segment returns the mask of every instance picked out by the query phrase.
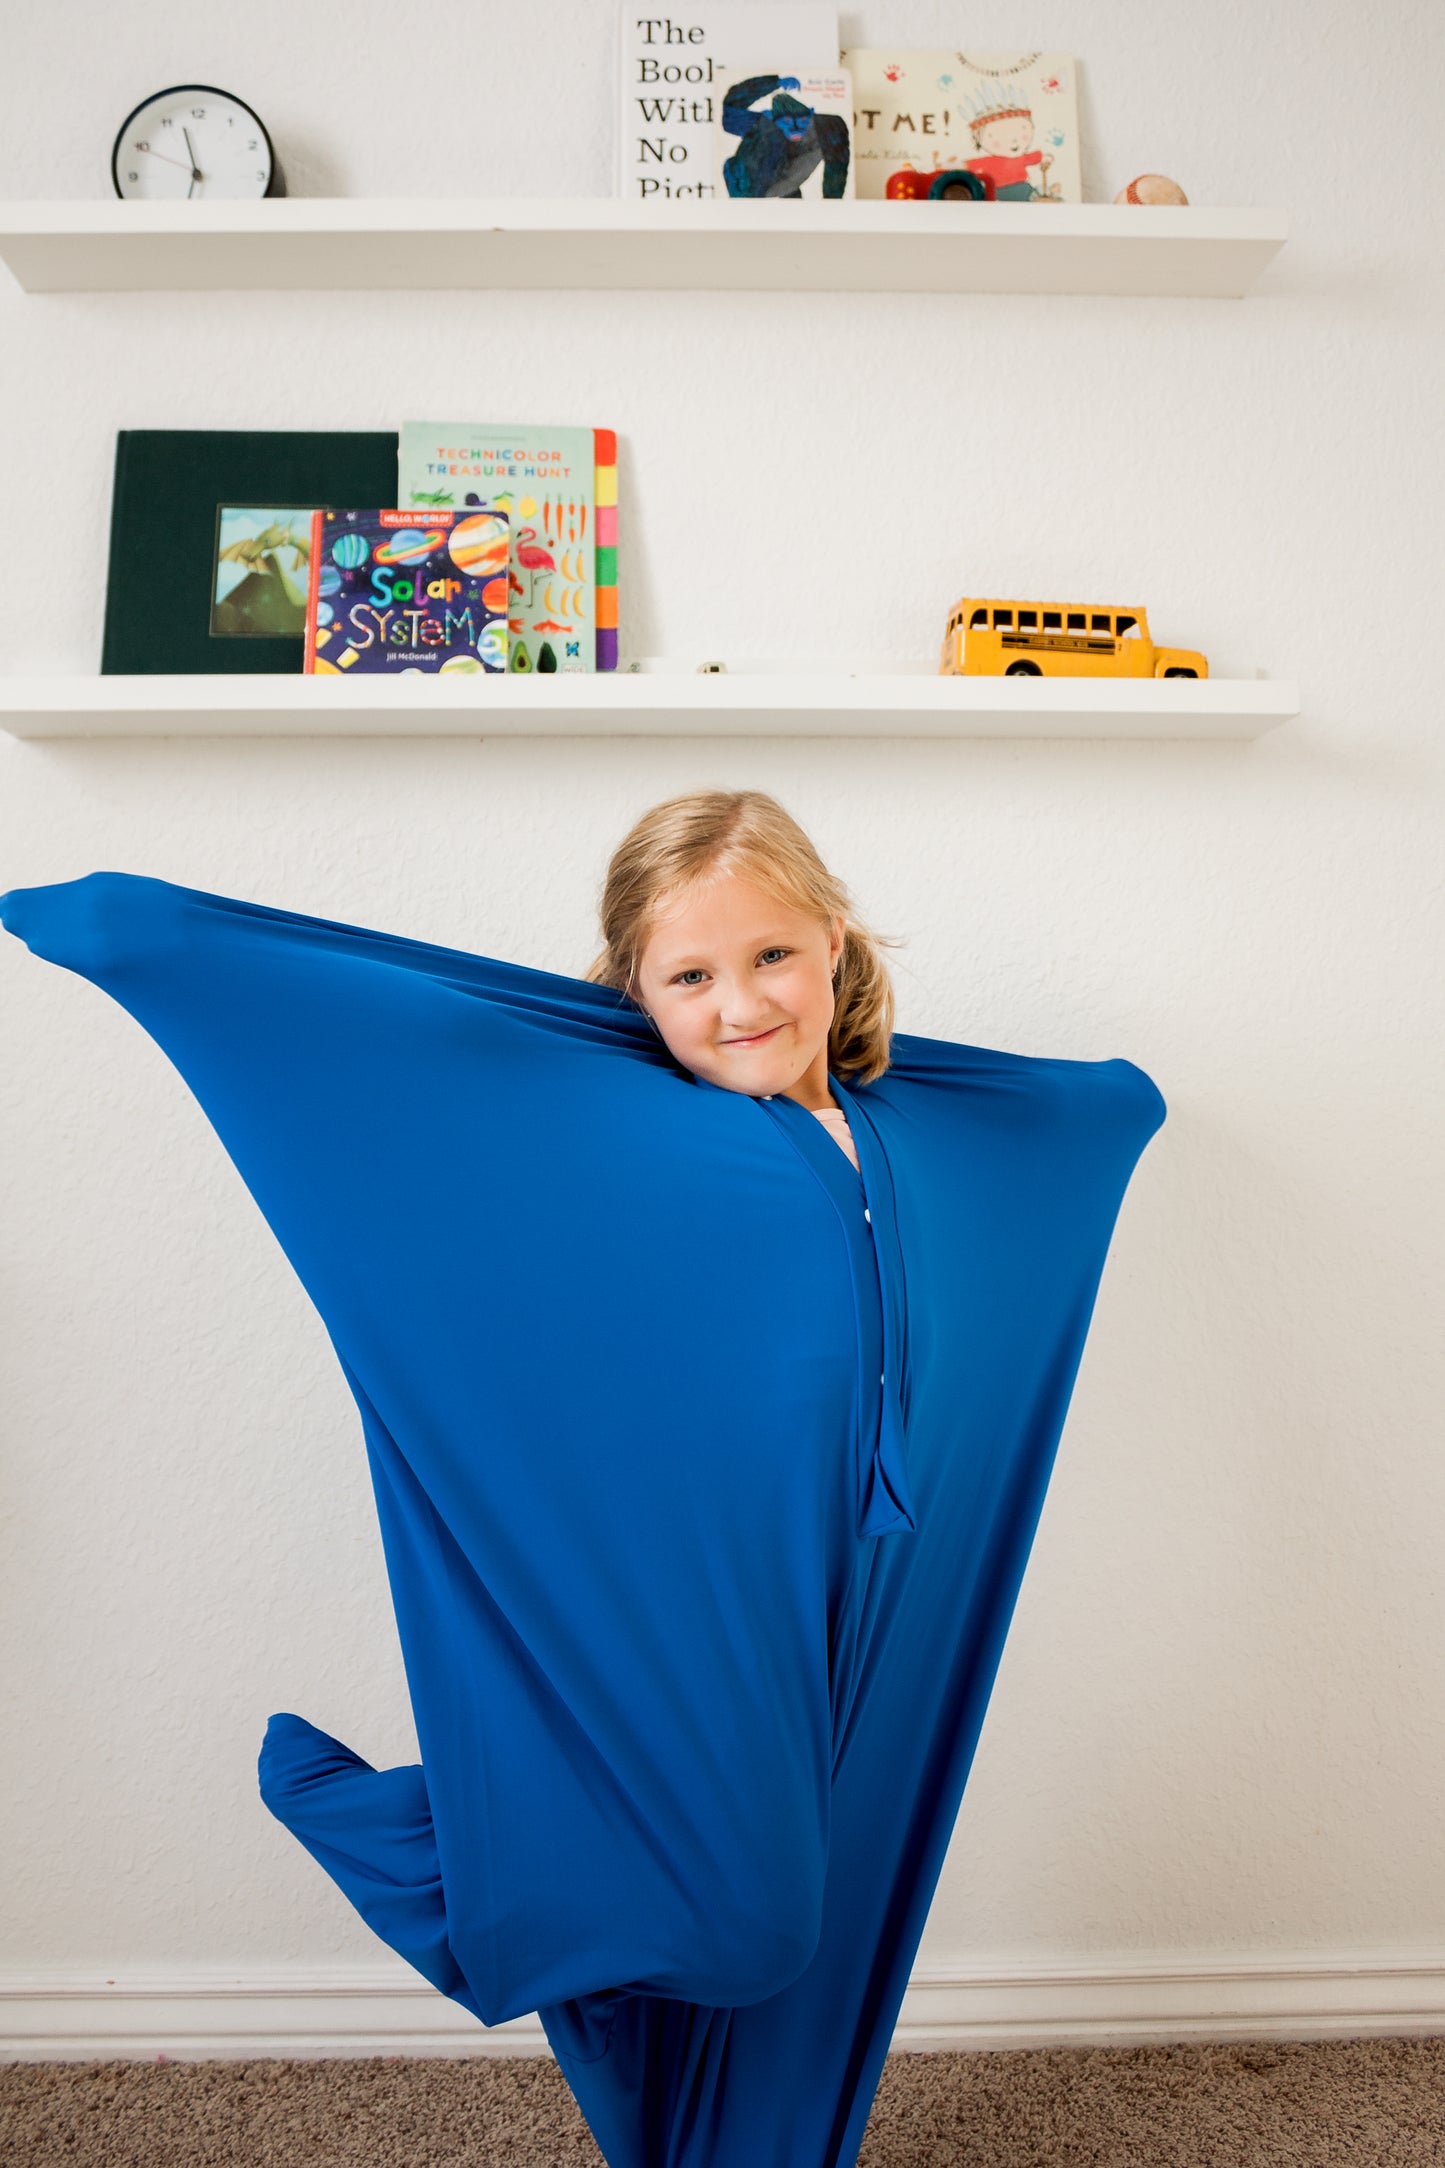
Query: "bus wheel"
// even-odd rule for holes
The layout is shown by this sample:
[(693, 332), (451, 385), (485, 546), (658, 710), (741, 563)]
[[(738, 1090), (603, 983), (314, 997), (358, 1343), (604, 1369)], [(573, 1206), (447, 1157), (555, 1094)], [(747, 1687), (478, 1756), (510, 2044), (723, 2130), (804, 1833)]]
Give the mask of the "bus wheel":
[(1005, 675), (1042, 675), (1038, 665), (1029, 661), (1017, 661), (1007, 667)]
[(1169, 667), (1164, 672), (1165, 678), (1197, 678), (1197, 672), (1191, 668)]

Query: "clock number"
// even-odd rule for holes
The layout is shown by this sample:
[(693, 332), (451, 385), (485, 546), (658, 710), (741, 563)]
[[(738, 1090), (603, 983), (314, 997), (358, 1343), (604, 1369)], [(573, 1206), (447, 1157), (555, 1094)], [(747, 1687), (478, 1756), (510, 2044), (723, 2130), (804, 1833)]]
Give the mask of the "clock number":
[(161, 117), (159, 125), (163, 128), (168, 128), (174, 125), (172, 116), (167, 115)]
[(190, 116), (198, 119), (205, 117), (205, 108), (193, 108)]
[(260, 180), (265, 180), (267, 177), (264, 169), (257, 169), (254, 177)]
[(254, 150), (258, 148), (258, 139), (249, 139), (247, 143), (247, 148)]
[(139, 175), (137, 171), (133, 170), (128, 172), (127, 178), (133, 182), (138, 181)]

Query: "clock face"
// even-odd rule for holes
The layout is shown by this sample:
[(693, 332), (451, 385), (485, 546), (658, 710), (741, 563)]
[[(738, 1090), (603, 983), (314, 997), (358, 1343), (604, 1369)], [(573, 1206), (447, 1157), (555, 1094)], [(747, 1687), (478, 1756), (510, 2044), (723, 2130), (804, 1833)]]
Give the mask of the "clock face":
[(122, 198), (169, 200), (256, 199), (281, 192), (280, 179), (268, 133), (256, 114), (238, 98), (210, 86), (183, 85), (158, 93), (139, 105), (121, 127), (111, 158), (115, 189)]

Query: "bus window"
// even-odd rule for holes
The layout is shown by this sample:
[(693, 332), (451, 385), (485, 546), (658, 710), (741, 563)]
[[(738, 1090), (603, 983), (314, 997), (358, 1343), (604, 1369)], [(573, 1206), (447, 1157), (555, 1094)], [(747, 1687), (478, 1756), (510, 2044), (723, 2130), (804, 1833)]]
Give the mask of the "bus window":
[(1043, 616), (1043, 628), (1045, 632), (1059, 632), (1062, 627), (1062, 620), (1061, 613), (1056, 611), (1046, 611)]
[(1087, 621), (1085, 613), (1069, 612), (1067, 618), (1067, 627), (1070, 632), (1084, 633), (1087, 628)]
[(1018, 628), (1021, 632), (1025, 630), (1037, 630), (1037, 610), (1020, 610), (1018, 614)]
[(1108, 614), (1093, 614), (1091, 618), (1091, 630), (1095, 633), (1100, 633), (1112, 635), (1112, 620)]
[(1130, 615), (1120, 614), (1117, 620), (1117, 630), (1119, 637), (1130, 636), (1136, 638), (1142, 638), (1136, 618)]
[(1011, 629), (1013, 625), (1013, 611), (1001, 609), (994, 612), (994, 629)]
[(969, 630), (983, 629), (988, 630), (988, 609), (981, 608), (974, 611), (970, 623)]

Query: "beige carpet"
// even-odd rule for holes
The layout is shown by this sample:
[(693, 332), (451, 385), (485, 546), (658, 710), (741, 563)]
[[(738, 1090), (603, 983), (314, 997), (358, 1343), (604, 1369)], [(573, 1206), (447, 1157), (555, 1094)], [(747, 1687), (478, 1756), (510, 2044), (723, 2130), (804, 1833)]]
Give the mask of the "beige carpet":
[[(1445, 2168), (1445, 2037), (1296, 2044), (893, 2055), (886, 2064), (858, 2168), (1224, 2168), (1318, 2168)], [(538, 2058), (16, 2063), (0, 2066), (0, 2161), (4, 2168), (370, 2168), (597, 2168), (601, 2160), (554, 2062)]]

